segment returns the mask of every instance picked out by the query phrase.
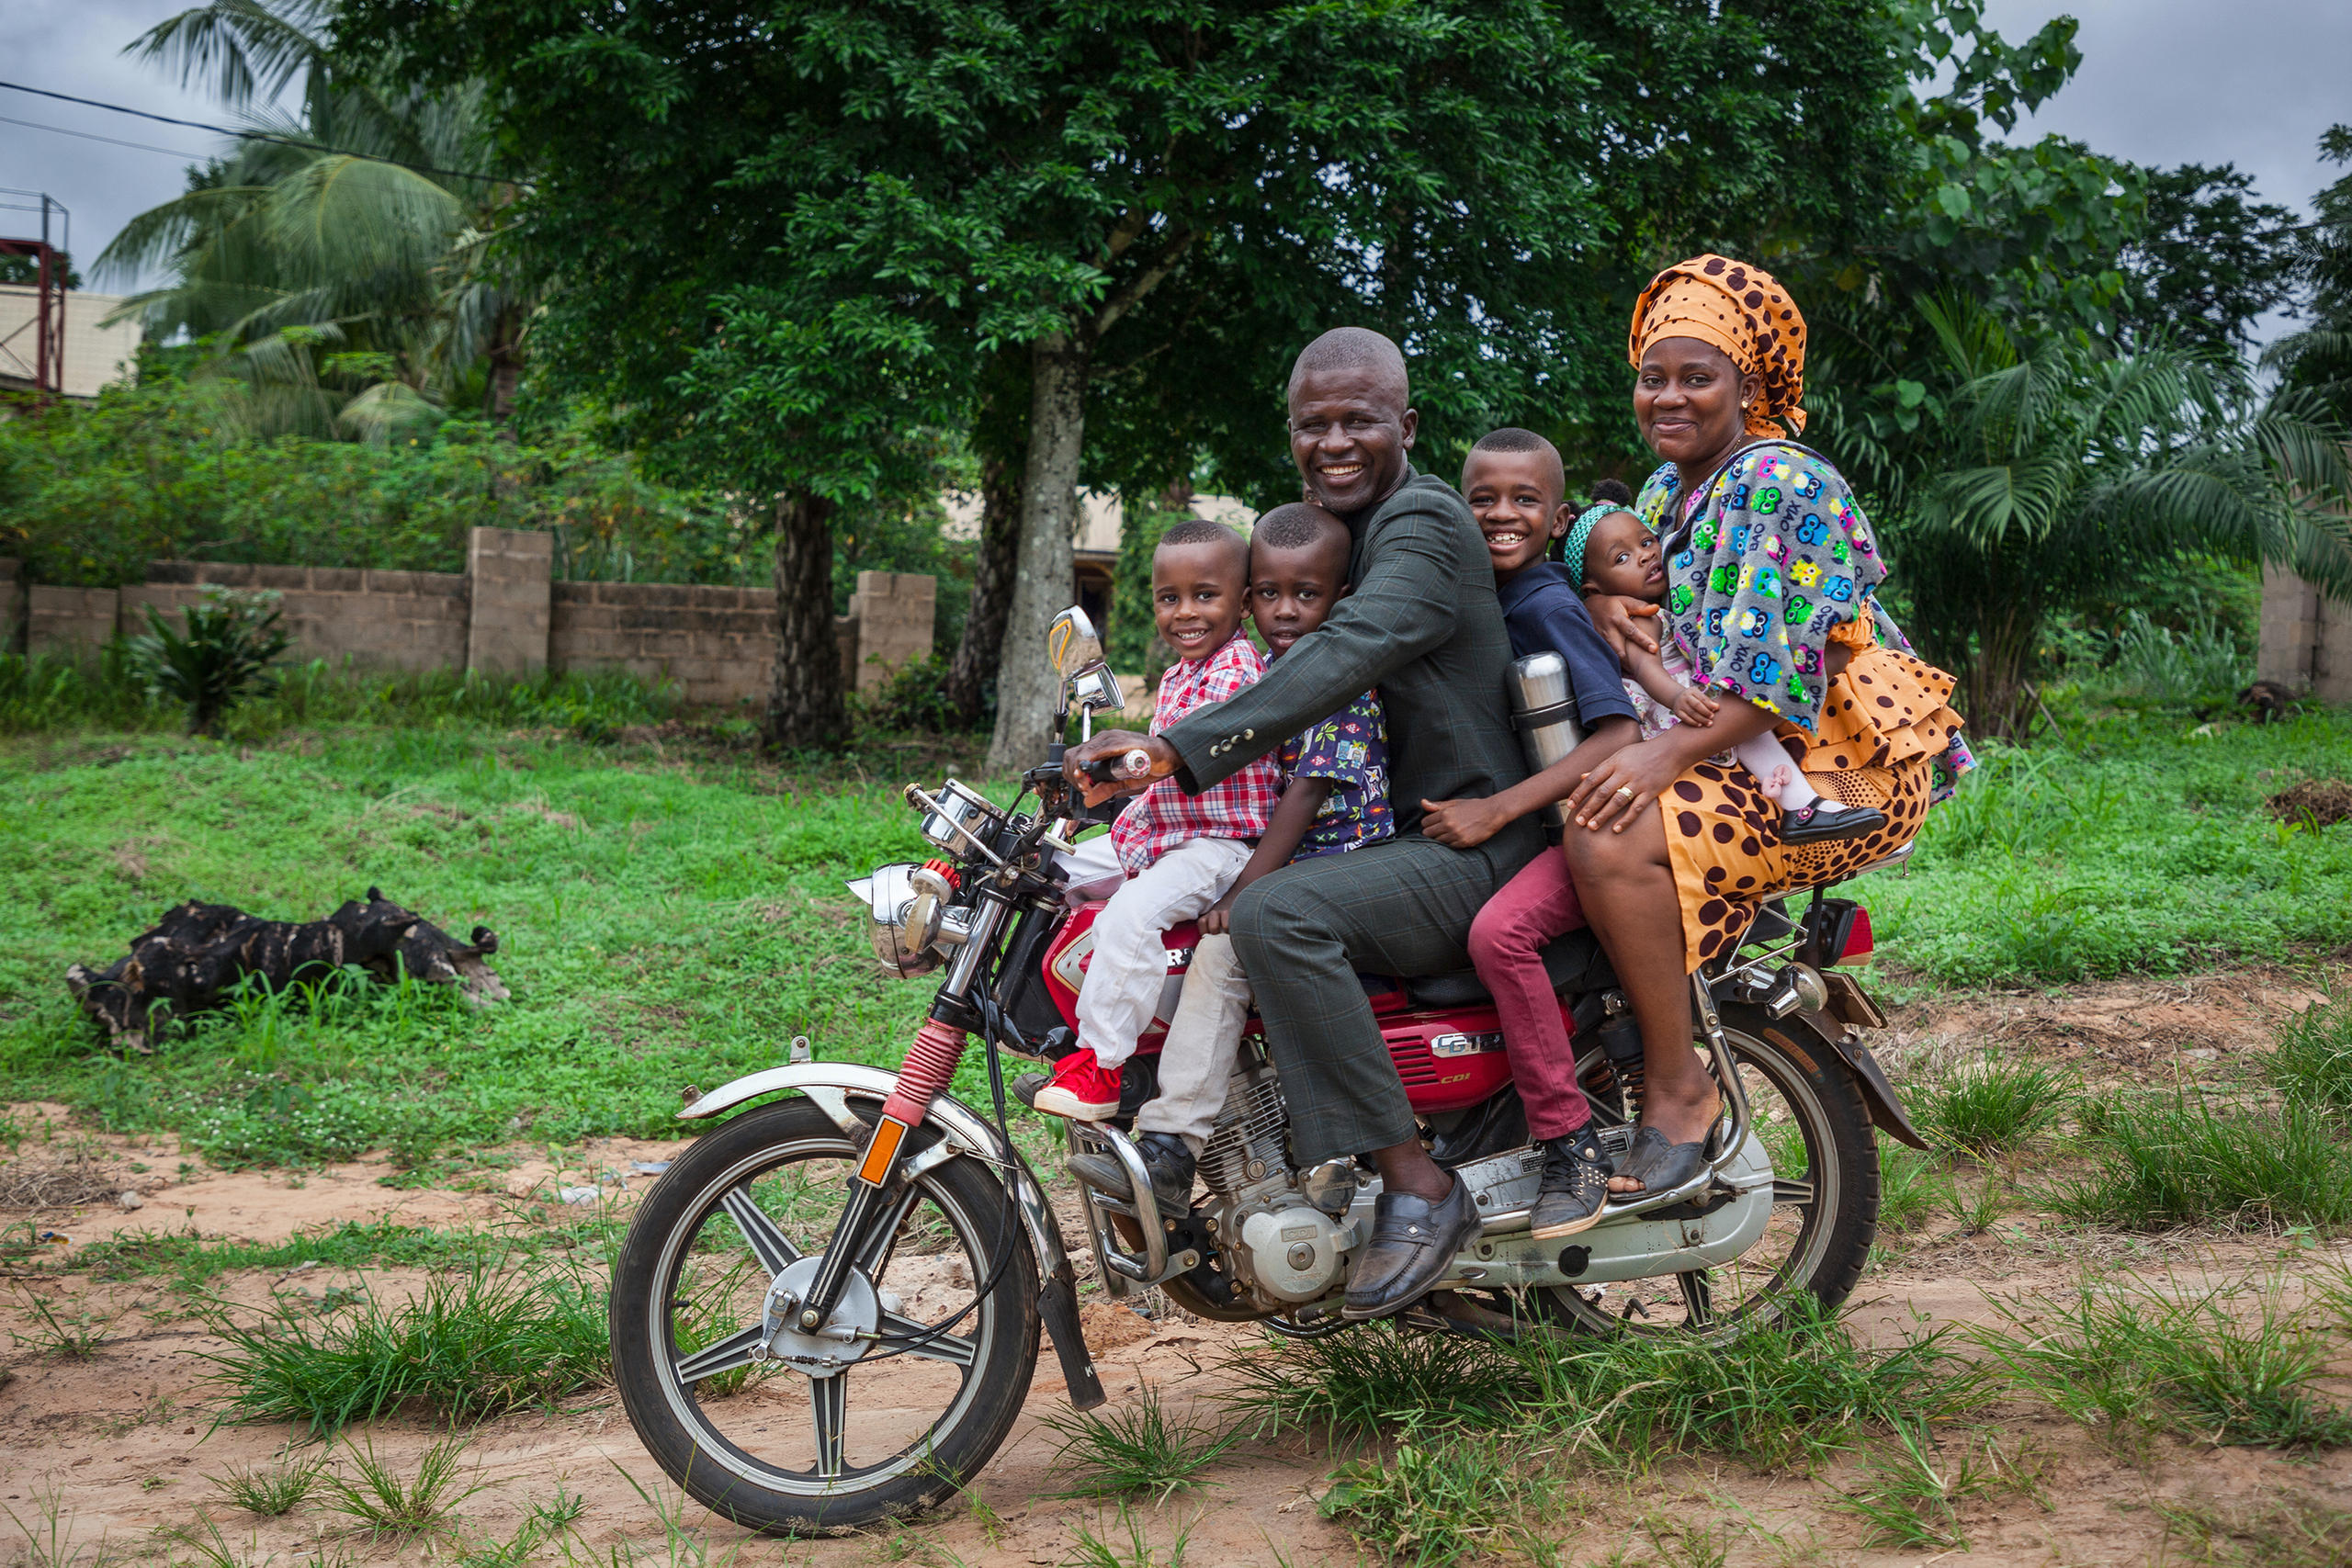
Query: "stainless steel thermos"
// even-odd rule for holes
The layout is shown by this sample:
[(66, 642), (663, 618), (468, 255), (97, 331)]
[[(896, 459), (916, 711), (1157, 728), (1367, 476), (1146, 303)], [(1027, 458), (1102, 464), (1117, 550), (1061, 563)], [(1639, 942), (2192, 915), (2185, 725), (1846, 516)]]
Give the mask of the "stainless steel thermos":
[[(1509, 684), (1514, 716), (1532, 772), (1539, 772), (1565, 759), (1583, 739), (1565, 658), (1548, 649), (1514, 660)], [(1565, 829), (1567, 819), (1564, 801), (1544, 806), (1540, 816), (1553, 829)]]

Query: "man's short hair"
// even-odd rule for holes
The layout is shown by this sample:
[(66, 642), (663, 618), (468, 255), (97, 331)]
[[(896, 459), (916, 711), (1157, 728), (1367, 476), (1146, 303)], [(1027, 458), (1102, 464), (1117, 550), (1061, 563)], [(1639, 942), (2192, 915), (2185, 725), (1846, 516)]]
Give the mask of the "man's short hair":
[(1259, 518), (1251, 536), (1252, 547), (1288, 551), (1307, 548), (1335, 538), (1351, 546), (1352, 538), (1344, 522), (1321, 506), (1309, 502), (1291, 502), (1272, 509)]
[(1548, 459), (1546, 466), (1553, 482), (1555, 495), (1565, 497), (1566, 486), (1564, 464), (1555, 445), (1538, 433), (1517, 427), (1502, 427), (1488, 433), (1473, 445), (1472, 452), (1519, 453), (1539, 453)]
[(1249, 542), (1241, 534), (1227, 525), (1207, 519), (1190, 517), (1170, 525), (1160, 536), (1157, 548), (1207, 544), (1221, 544), (1230, 547), (1243, 575), (1247, 575)]
[(1368, 367), (1379, 372), (1385, 382), (1392, 382), (1399, 411), (1409, 404), (1409, 378), (1403, 352), (1395, 342), (1378, 332), (1358, 327), (1340, 327), (1322, 333), (1303, 349), (1295, 363), (1288, 383), (1288, 392), (1295, 393), (1302, 378), (1311, 374)]

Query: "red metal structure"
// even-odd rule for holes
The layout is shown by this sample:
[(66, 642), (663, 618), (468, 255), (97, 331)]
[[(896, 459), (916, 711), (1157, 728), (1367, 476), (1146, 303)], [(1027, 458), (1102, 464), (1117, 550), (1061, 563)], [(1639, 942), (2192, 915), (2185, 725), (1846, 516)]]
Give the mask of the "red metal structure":
[(0, 187), (0, 197), (35, 197), (37, 206), (21, 201), (0, 202), (0, 209), (40, 212), (41, 235), (38, 240), (0, 238), (0, 255), (23, 255), (35, 259), (34, 310), (30, 320), (0, 337), (0, 378), (27, 381), (45, 400), (63, 396), (68, 246), (51, 244), (52, 213), (60, 221), (60, 239), (70, 243), (70, 212), (45, 193)]

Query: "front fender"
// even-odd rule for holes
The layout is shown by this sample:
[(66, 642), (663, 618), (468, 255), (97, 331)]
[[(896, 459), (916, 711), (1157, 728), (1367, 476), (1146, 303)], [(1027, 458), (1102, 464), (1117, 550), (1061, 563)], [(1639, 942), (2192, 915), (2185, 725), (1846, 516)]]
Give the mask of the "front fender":
[[(841, 1129), (861, 1141), (871, 1133), (871, 1122), (858, 1117), (847, 1105), (850, 1099), (885, 1101), (896, 1088), (898, 1076), (883, 1069), (855, 1064), (811, 1061), (760, 1070), (718, 1088), (677, 1112), (680, 1120), (705, 1120), (768, 1094), (795, 1090), (812, 1100)], [(998, 1168), (1007, 1177), (1045, 1279), (1073, 1280), (1059, 1228), (1037, 1180), (1017, 1151), (1007, 1145), (983, 1116), (949, 1095), (933, 1100), (927, 1119), (941, 1125), (949, 1142), (961, 1152)]]

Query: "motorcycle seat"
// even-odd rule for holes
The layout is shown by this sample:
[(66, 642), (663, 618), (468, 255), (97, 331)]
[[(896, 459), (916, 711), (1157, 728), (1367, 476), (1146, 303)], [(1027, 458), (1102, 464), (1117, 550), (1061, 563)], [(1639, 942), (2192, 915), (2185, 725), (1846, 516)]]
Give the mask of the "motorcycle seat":
[[(1589, 929), (1578, 929), (1556, 938), (1539, 952), (1555, 993), (1590, 991), (1615, 985), (1615, 976), (1595, 936)], [(1400, 977), (1402, 986), (1414, 1006), (1422, 1009), (1449, 1009), (1487, 1005), (1494, 999), (1474, 969), (1465, 969), (1434, 976)]]

